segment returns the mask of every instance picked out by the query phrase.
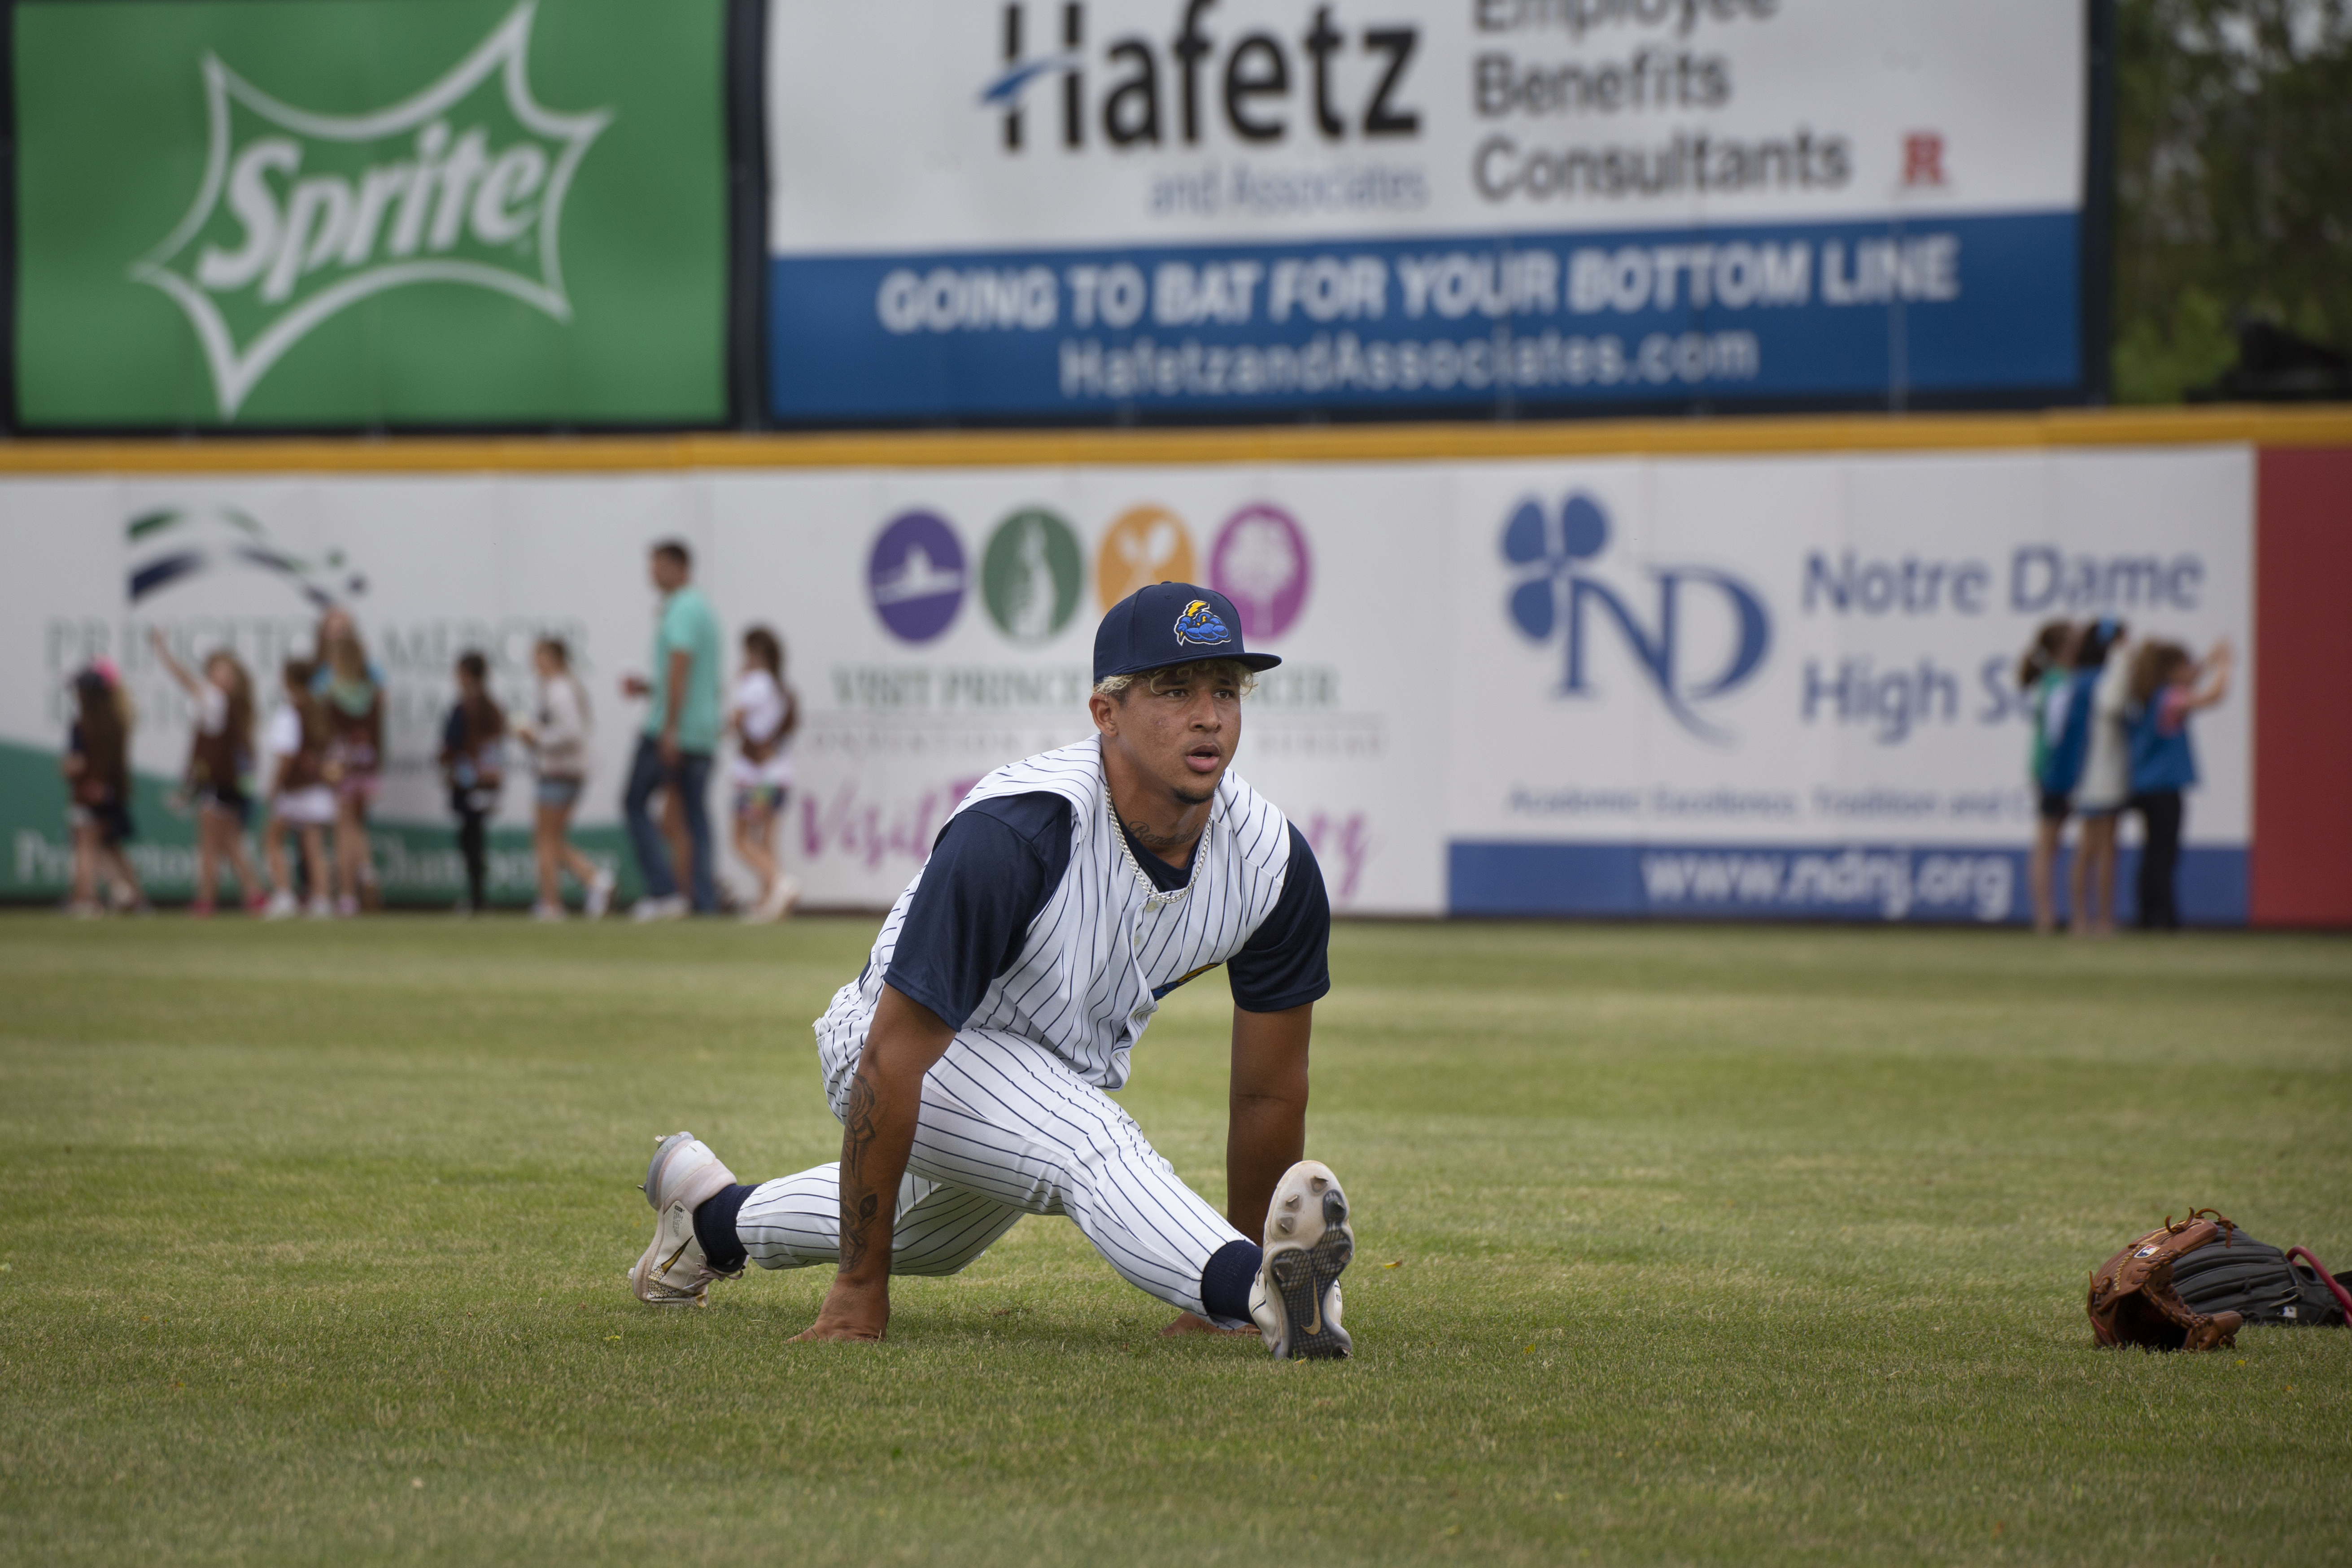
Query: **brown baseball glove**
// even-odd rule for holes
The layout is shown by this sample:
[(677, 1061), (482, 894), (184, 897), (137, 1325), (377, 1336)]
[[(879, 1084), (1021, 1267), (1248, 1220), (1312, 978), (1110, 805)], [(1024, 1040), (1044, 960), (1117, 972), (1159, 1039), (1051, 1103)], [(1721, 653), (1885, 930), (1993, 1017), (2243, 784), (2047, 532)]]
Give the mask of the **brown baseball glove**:
[(2135, 1240), (2092, 1274), (2086, 1308), (2099, 1345), (2137, 1344), (2152, 1349), (2197, 1351), (2230, 1347), (2243, 1319), (2235, 1312), (2203, 1314), (2185, 1305), (2173, 1286), (2175, 1260), (2216, 1241), (2227, 1248), (2236, 1230), (2233, 1223), (2212, 1209), (2198, 1209), (2176, 1225), (2168, 1215), (2165, 1226)]

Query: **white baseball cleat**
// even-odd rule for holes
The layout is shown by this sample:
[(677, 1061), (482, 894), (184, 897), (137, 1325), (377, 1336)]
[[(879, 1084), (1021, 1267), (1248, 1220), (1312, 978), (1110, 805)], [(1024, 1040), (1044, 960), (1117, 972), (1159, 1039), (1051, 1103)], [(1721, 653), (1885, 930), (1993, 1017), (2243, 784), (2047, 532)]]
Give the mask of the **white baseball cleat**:
[(1351, 1354), (1351, 1340), (1341, 1325), (1341, 1296), (1338, 1278), (1353, 1258), (1354, 1245), (1348, 1202), (1333, 1172), (1318, 1161), (1300, 1161), (1288, 1169), (1278, 1183), (1268, 1208), (1262, 1265), (1250, 1294), (1250, 1313), (1276, 1360), (1343, 1358)]
[(658, 1216), (653, 1241), (628, 1274), (636, 1297), (656, 1306), (706, 1306), (709, 1282), (740, 1276), (741, 1269), (723, 1274), (712, 1269), (694, 1230), (693, 1211), (737, 1179), (703, 1143), (685, 1131), (659, 1138), (642, 1188)]

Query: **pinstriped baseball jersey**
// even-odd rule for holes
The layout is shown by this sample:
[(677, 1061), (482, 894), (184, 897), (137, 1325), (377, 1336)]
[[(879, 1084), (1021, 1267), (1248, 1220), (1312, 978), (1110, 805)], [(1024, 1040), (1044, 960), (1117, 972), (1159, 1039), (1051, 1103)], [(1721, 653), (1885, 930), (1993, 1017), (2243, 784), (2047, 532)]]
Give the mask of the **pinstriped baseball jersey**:
[[(1169, 990), (1236, 954), (1280, 899), (1290, 863), (1290, 835), (1285, 816), (1229, 769), (1220, 784), (1185, 886), (1161, 893), (1134, 861), (1125, 834), (1111, 816), (1097, 739), (1089, 739), (997, 769), (981, 781), (957, 808), (959, 814), (982, 800), (1044, 791), (1070, 802), (1072, 842), (1068, 866), (1034, 921), (1013, 965), (992, 982), (963, 1029), (1002, 1031), (1036, 1042), (1066, 1062), (1083, 1082), (1110, 1091), (1128, 1082), (1130, 1051)], [(892, 906), (860, 979), (842, 988), (815, 1026), (829, 1092), (835, 1095), (854, 1069), (921, 873)]]

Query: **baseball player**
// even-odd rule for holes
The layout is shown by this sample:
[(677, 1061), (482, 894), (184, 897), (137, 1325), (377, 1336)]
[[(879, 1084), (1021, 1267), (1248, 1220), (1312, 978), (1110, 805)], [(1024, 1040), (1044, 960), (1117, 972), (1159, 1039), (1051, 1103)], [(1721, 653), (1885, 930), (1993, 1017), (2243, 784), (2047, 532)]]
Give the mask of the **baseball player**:
[[(837, 1265), (809, 1340), (881, 1340), (887, 1325), (889, 1275), (956, 1273), (1026, 1214), (1066, 1214), (1122, 1277), (1181, 1312), (1166, 1333), (1256, 1330), (1277, 1359), (1347, 1356), (1338, 1280), (1354, 1252), (1347, 1198), (1328, 1167), (1303, 1159), (1312, 1005), (1328, 991), (1328, 901), (1313, 852), (1280, 812), (1230, 770), (1251, 679), (1280, 660), (1245, 650), (1232, 603), (1207, 588), (1161, 582), (1113, 606), (1096, 634), (1091, 738), (997, 769), (971, 789), (885, 921), (866, 968), (814, 1024), (828, 1100), (845, 1132), (840, 1162), (746, 1186), (690, 1133), (660, 1139), (644, 1184), (657, 1228), (630, 1277), (638, 1298), (655, 1305), (705, 1305), (709, 1284), (745, 1269)], [(1185, 1186), (1109, 1093), (1128, 1082), (1130, 1052), (1168, 993), (1223, 964), (1234, 998), (1225, 1217)]]

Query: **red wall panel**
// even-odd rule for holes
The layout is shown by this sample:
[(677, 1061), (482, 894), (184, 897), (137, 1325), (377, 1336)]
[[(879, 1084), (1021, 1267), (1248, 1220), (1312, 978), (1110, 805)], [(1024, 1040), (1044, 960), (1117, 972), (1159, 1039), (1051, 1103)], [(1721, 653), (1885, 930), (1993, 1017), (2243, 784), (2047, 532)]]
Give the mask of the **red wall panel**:
[(2253, 820), (2249, 918), (2257, 925), (2352, 926), (2352, 448), (2263, 449), (2258, 468), (2254, 627), (2258, 686), (2254, 714)]

